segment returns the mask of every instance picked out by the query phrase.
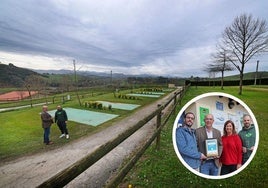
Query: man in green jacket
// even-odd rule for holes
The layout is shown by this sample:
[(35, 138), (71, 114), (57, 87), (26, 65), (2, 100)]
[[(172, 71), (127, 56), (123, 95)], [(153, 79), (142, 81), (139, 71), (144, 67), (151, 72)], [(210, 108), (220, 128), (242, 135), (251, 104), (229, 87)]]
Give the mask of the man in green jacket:
[(63, 110), (61, 106), (57, 106), (57, 111), (55, 113), (55, 124), (56, 122), (61, 132), (60, 138), (62, 138), (62, 137), (66, 136), (67, 139), (69, 139), (69, 136), (67, 127), (67, 123), (68, 119), (67, 114), (65, 110)]
[(256, 133), (254, 124), (252, 124), (252, 120), (250, 116), (251, 115), (244, 115), (243, 118), (243, 123), (244, 125), (242, 129), (239, 133), (239, 135), (242, 141), (243, 151), (243, 160), (242, 162), (243, 164), (248, 160), (254, 149), (256, 137)]

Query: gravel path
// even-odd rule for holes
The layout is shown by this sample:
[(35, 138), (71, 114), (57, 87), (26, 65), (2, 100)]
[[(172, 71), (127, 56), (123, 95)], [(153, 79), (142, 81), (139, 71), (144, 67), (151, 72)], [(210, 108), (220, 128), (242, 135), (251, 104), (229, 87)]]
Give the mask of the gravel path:
[[(29, 156), (22, 157), (13, 161), (9, 161), (4, 163), (0, 163), (0, 187), (25, 187), (29, 188), (38, 186), (40, 184), (82, 158), (86, 155), (92, 152), (101, 145), (114, 138), (119, 134), (125, 131), (129, 127), (135, 124), (139, 120), (147, 116), (157, 108), (157, 104), (162, 104), (167, 101), (169, 97), (174, 95), (173, 93), (147, 106), (140, 109), (130, 116), (124, 119), (114, 123), (111, 126), (100, 132), (82, 139), (74, 141), (67, 145), (57, 149), (51, 150), (45, 153), (40, 153)], [(135, 133), (114, 149), (80, 175), (64, 187), (72, 188), (73, 187), (88, 187), (97, 188), (102, 187), (109, 178), (112, 172), (116, 170), (127, 156), (140, 145), (140, 143), (145, 141), (148, 137), (155, 129), (155, 119), (153, 119)]]

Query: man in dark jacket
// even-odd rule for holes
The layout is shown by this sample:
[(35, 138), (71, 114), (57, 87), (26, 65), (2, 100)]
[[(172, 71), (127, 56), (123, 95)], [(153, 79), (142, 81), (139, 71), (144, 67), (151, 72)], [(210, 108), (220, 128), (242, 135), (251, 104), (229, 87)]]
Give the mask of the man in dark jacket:
[(215, 139), (217, 140), (218, 156), (208, 157), (207, 160), (202, 161), (200, 168), (200, 173), (213, 176), (217, 176), (219, 172), (220, 162), (219, 163), (219, 158), (222, 152), (223, 147), (222, 144), (221, 135), (220, 131), (213, 127), (214, 120), (214, 116), (211, 114), (207, 114), (204, 119), (205, 125), (204, 127), (200, 127), (196, 129), (196, 135), (198, 150), (203, 153), (207, 155), (208, 155), (206, 151), (206, 146), (205, 144), (207, 139)]
[(242, 141), (243, 151), (243, 159), (242, 164), (243, 164), (248, 160), (252, 153), (254, 149), (256, 137), (256, 133), (254, 124), (252, 124), (252, 120), (250, 116), (247, 114), (243, 116), (243, 123), (244, 125), (242, 129), (239, 133), (239, 135)]
[(63, 110), (61, 106), (57, 106), (57, 111), (55, 113), (55, 124), (56, 122), (61, 132), (60, 138), (62, 138), (62, 137), (66, 136), (67, 139), (69, 139), (69, 136), (67, 127), (67, 123), (68, 119), (67, 114), (65, 110)]
[(41, 115), (42, 125), (42, 126), (44, 130), (44, 143), (47, 145), (53, 144), (53, 142), (49, 140), (50, 130), (50, 128), (53, 123), (53, 119), (51, 115), (47, 112), (48, 108), (48, 106), (43, 106)]

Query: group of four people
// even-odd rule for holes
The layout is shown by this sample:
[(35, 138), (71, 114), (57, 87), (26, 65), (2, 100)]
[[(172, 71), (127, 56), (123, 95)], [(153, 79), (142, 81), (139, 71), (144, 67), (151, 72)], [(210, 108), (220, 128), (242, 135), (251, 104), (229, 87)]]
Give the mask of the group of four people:
[[(215, 176), (219, 175), (224, 175), (232, 172), (239, 168), (247, 161), (251, 154), (254, 149), (255, 141), (255, 129), (252, 123), (250, 115), (243, 115), (243, 121), (244, 125), (242, 130), (237, 135), (234, 124), (230, 119), (224, 123), (223, 134), (221, 137), (221, 132), (217, 129), (213, 127), (214, 119), (213, 114), (207, 114), (204, 120), (205, 126), (195, 129), (191, 128), (194, 123), (195, 117), (194, 113), (188, 111), (184, 116), (183, 125), (176, 129), (176, 138), (177, 146), (181, 156), (188, 165), (192, 168), (198, 171), (203, 174)], [(217, 155), (212, 157), (207, 156), (206, 140), (211, 139), (217, 140)]]

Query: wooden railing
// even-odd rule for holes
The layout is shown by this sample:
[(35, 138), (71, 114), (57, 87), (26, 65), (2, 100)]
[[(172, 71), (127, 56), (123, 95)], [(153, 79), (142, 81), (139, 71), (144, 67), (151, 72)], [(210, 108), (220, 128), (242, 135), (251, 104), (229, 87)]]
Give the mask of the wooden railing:
[[(182, 98), (188, 87), (189, 86), (185, 86), (179, 91), (174, 93), (174, 95), (164, 104), (158, 106), (158, 108), (149, 115), (143, 119), (139, 121), (133, 126), (128, 129), (124, 132), (120, 134), (115, 138), (109, 141), (102, 145), (93, 152), (87, 155), (73, 164), (49, 179), (38, 186), (40, 188), (47, 187), (51, 188), (52, 187), (62, 187), (66, 185), (91, 166), (117, 146), (134, 133), (155, 117), (157, 117), (156, 127), (157, 127), (155, 131), (149, 139), (144, 145), (144, 146), (140, 148), (133, 158), (123, 167), (121, 169), (116, 176), (107, 183), (105, 187), (116, 187), (122, 180), (127, 173), (135, 164), (145, 151), (156, 138), (156, 148), (159, 149), (160, 147), (160, 137), (162, 128), (167, 122), (170, 117), (175, 111), (177, 104), (180, 103)], [(162, 111), (170, 105), (172, 106), (171, 110), (162, 118)], [(169, 104), (174, 101), (173, 105)]]

